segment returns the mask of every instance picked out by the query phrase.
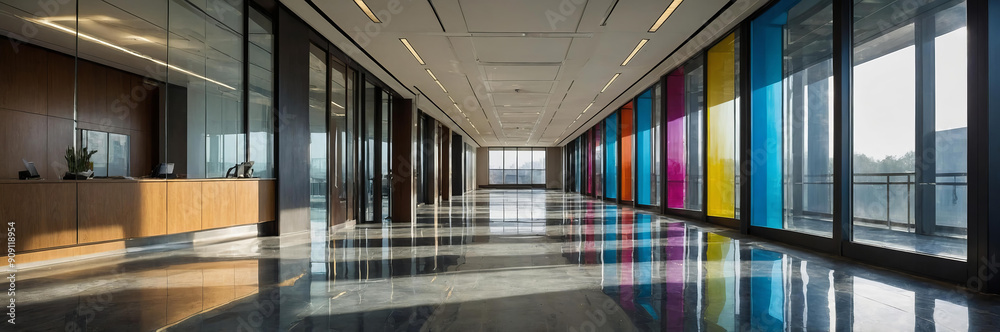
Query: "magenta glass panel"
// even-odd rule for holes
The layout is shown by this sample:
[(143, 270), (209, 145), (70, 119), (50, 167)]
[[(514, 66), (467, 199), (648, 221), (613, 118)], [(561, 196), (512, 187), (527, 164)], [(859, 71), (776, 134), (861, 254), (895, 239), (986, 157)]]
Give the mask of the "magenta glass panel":
[(676, 70), (667, 76), (665, 92), (666, 98), (666, 112), (667, 124), (666, 133), (667, 143), (666, 148), (667, 170), (666, 178), (667, 182), (667, 208), (684, 208), (686, 181), (686, 172), (687, 166), (685, 144), (686, 135), (685, 128), (685, 96), (684, 73), (682, 68)]

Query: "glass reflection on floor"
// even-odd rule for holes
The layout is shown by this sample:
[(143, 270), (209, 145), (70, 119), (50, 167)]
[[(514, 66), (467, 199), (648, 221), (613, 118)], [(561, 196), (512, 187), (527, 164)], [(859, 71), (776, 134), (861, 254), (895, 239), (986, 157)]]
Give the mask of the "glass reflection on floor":
[[(280, 247), (244, 243), (149, 254), (134, 254), (105, 260), (101, 268), (55, 267), (25, 275), (19, 286), (25, 296), (17, 314), (25, 319), (19, 330), (52, 330), (76, 323), (82, 331), (121, 328), (132, 330), (323, 330), (346, 331), (424, 330), (435, 331), (624, 331), (851, 330), (1000, 330), (1000, 300), (944, 285), (779, 246), (708, 225), (684, 222), (571, 194), (546, 191), (480, 190), (438, 205), (420, 206), (417, 223), (359, 226)], [(78, 305), (91, 303), (94, 295), (111, 294), (110, 300), (91, 316), (74, 313)]]

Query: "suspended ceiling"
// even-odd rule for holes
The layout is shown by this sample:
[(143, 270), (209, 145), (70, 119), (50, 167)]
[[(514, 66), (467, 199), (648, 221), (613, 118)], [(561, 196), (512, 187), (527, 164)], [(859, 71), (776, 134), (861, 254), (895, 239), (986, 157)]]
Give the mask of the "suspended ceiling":
[[(354, 1), (282, 0), (284, 4), (382, 80), (406, 97), (413, 97), (420, 109), (430, 114), (467, 134), (480, 146), (555, 146), (564, 144), (630, 98), (656, 82), (661, 75), (713, 40), (732, 29), (735, 23), (763, 4), (765, 0), (684, 0), (655, 33), (647, 32), (672, 1), (630, 0), (371, 0), (364, 1), (381, 23), (374, 23)], [(620, 66), (642, 39), (650, 39), (626, 66)], [(399, 39), (405, 38), (426, 64), (422, 66)], [(611, 78), (618, 72), (620, 76), (601, 93)], [(427, 73), (428, 68), (448, 93)]]

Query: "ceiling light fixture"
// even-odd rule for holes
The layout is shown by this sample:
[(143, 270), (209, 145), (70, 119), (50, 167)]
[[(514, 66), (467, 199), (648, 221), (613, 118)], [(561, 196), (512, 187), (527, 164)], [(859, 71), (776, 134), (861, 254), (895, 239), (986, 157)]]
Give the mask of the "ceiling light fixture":
[(435, 76), (430, 69), (425, 69), (426, 72), (431, 76), (432, 80), (437, 81), (439, 80)]
[(604, 93), (609, 86), (619, 77), (621, 73), (616, 73), (609, 81), (605, 86), (605, 87), (599, 92)]
[(593, 106), (594, 102), (591, 102), (583, 111), (582, 113), (585, 113)]
[(364, 1), (365, 0), (356, 0), (354, 1), (361, 10), (375, 23), (382, 23), (375, 15), (374, 13)]
[(425, 65), (425, 63), (415, 50), (410, 44), (406, 38), (402, 38), (398, 39), (400, 40), (418, 62), (419, 64), (424, 65)]
[(649, 40), (650, 39), (642, 39), (635, 48), (623, 62), (620, 66), (626, 66), (631, 60), (640, 50)]
[(652, 33), (656, 32), (672, 13), (673, 13), (683, 0), (674, 0), (665, 10), (657, 20), (648, 31), (648, 32)]
[(457, 102), (450, 96), (448, 96), (449, 98), (453, 103), (453, 104), (457, 104)]
[(448, 92), (445, 88), (441, 83), (442, 82), (436, 81), (435, 81), (440, 87), (443, 91), (443, 92), (448, 93)]

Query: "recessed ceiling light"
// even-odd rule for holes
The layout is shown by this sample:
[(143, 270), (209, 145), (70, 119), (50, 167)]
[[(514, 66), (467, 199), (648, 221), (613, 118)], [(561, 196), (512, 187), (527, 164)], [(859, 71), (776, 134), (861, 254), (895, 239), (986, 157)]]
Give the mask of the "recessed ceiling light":
[(594, 102), (591, 102), (583, 111), (582, 113), (585, 113), (593, 106)]
[(616, 73), (609, 81), (601, 91), (601, 93), (605, 92), (606, 89), (619, 77), (621, 73)]
[(629, 55), (623, 62), (620, 66), (626, 66), (630, 61), (640, 50), (649, 40), (650, 39), (642, 39), (637, 45), (634, 49)]
[(453, 104), (457, 104), (457, 102), (450, 96), (448, 96), (449, 98), (453, 103)]
[(421, 65), (425, 65), (425, 63), (415, 50), (411, 45), (406, 38), (401, 38), (399, 39), (409, 51), (412, 55)]
[(381, 21), (377, 18), (373, 12), (369, 7), (364, 1), (365, 0), (355, 0), (355, 2), (362, 11), (375, 23), (381, 23)]
[(449, 93), (448, 92), (445, 88), (439, 81), (435, 81), (445, 93)]
[(434, 81), (438, 81), (438, 80), (435, 75), (434, 75), (430, 69), (425, 69), (426, 72), (431, 76)]
[(665, 21), (675, 10), (683, 0), (674, 0), (666, 9), (652, 26), (652, 27), (647, 31), (651, 33), (656, 32)]

